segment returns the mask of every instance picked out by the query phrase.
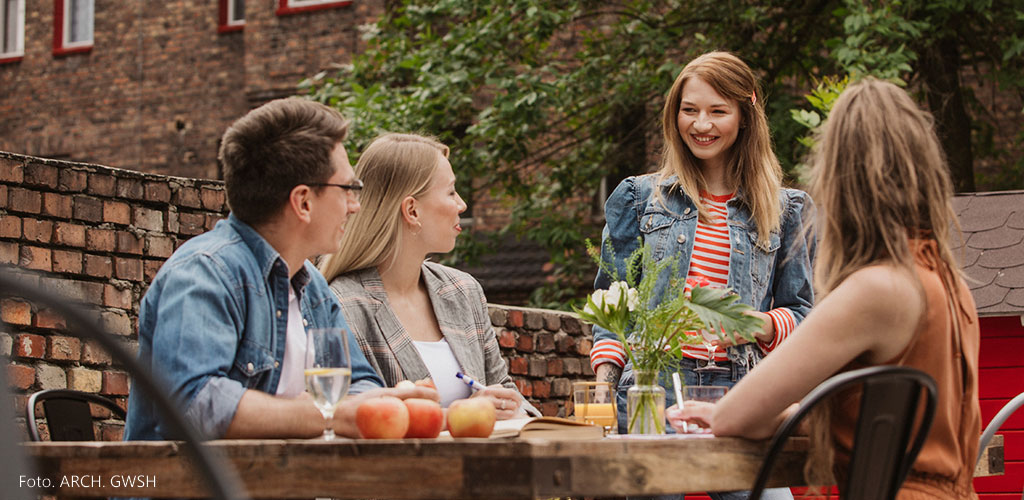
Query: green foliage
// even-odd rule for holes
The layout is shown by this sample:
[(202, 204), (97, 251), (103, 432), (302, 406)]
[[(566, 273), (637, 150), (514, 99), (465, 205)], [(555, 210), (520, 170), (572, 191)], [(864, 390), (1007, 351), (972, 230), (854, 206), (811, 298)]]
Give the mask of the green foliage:
[[(588, 240), (586, 244), (589, 254), (597, 265), (613, 279), (609, 290), (598, 290), (586, 298), (585, 307), (573, 309), (585, 321), (602, 327), (616, 334), (622, 344), (628, 359), (637, 370), (657, 372), (667, 368), (681, 357), (681, 345), (701, 343), (701, 337), (691, 333), (706, 330), (716, 332), (720, 338), (729, 337), (735, 344), (737, 335), (754, 342), (753, 332), (762, 326), (762, 319), (746, 314), (752, 307), (738, 301), (739, 297), (729, 289), (713, 287), (688, 279), (691, 291), (677, 278), (680, 274), (678, 257), (655, 260), (649, 246), (641, 244), (625, 261), (626, 273), (625, 280), (620, 280), (618, 271), (608, 263), (615, 261), (614, 251), (609, 244), (604, 248), (608, 258), (604, 260)], [(666, 275), (671, 279), (669, 287), (656, 303), (655, 288), (659, 278)]]

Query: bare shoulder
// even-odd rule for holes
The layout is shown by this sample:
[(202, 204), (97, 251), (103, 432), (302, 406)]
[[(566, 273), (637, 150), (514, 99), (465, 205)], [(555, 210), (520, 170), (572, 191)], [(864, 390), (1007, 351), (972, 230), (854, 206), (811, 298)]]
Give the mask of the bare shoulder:
[(892, 265), (881, 264), (866, 267), (854, 272), (835, 289), (831, 294), (843, 297), (848, 304), (860, 314), (866, 315), (879, 325), (886, 325), (888, 333), (876, 332), (888, 336), (894, 329), (912, 333), (920, 319), (924, 309), (924, 298), (917, 277), (906, 270)]

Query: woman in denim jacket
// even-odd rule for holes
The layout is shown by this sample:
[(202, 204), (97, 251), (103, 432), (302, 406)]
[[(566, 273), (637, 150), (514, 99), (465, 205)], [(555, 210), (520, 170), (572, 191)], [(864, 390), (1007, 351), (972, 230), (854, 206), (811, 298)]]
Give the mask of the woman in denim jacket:
[[(711, 352), (702, 346), (686, 347), (678, 369), (688, 385), (722, 385), (731, 386), (783, 340), (808, 313), (813, 303), (811, 276), (813, 241), (804, 227), (813, 203), (803, 191), (781, 188), (782, 172), (772, 148), (763, 104), (758, 100), (757, 81), (751, 69), (736, 56), (723, 52), (710, 52), (690, 62), (678, 76), (666, 100), (663, 115), (664, 152), (659, 172), (625, 179), (606, 201), (602, 251), (611, 246), (615, 256), (613, 264), (621, 277), (625, 275), (624, 261), (641, 243), (650, 246), (656, 259), (678, 257), (681, 276), (702, 279), (733, 289), (764, 321), (755, 343), (717, 344), (713, 356), (721, 371), (705, 371)], [(621, 344), (613, 333), (595, 326), (591, 362), (598, 379), (617, 385), (620, 431), (625, 432), (625, 393), (634, 381), (631, 365), (626, 364)], [(671, 277), (665, 275), (655, 286), (655, 301), (666, 291)], [(594, 288), (609, 288), (611, 276), (599, 271)], [(770, 490), (769, 498), (791, 498), (788, 489)], [(746, 492), (711, 494), (716, 498), (746, 498)], [(672, 391), (666, 391), (668, 406), (675, 403)]]

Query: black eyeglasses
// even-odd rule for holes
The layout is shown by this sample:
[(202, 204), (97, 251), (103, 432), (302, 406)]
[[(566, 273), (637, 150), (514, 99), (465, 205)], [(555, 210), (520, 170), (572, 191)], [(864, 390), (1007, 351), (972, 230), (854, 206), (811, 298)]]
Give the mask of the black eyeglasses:
[(320, 183), (309, 183), (308, 186), (315, 187), (321, 187), (330, 186), (342, 188), (344, 190), (351, 193), (354, 197), (358, 199), (361, 191), (365, 184), (359, 179), (355, 179), (351, 184)]

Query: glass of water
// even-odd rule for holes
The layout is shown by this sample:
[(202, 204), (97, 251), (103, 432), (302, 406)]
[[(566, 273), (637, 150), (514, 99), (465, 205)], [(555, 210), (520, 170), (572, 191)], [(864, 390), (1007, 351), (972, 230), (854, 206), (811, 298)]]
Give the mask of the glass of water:
[(335, 411), (339, 403), (347, 393), (351, 379), (351, 371), (349, 347), (346, 330), (338, 328), (322, 328), (307, 330), (307, 344), (305, 369), (304, 373), (306, 390), (312, 397), (314, 402), (326, 421), (326, 427), (322, 438), (330, 441), (335, 438), (332, 422)]

